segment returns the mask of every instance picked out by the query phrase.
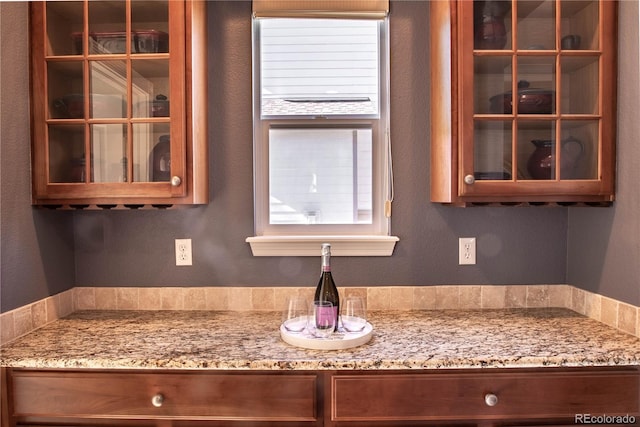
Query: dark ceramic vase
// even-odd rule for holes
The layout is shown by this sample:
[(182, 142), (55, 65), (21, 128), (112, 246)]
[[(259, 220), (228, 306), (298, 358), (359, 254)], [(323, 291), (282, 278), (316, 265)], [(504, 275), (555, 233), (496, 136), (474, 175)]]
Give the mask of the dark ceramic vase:
[(555, 145), (553, 140), (533, 140), (531, 141), (536, 147), (527, 163), (527, 170), (533, 179), (542, 180), (550, 180), (555, 179)]
[(169, 135), (163, 135), (159, 138), (159, 142), (154, 147), (150, 155), (150, 163), (152, 166), (152, 182), (165, 181), (169, 181), (171, 173), (171, 159), (170, 140)]
[[(556, 176), (556, 165), (555, 144), (554, 140), (531, 140), (536, 147), (529, 159), (527, 164), (527, 168), (529, 173), (533, 179), (544, 180), (553, 180)], [(561, 179), (575, 179), (577, 166), (583, 154), (584, 148), (583, 143), (575, 137), (570, 137), (562, 141), (561, 146), (561, 150), (560, 175)]]
[(493, 49), (497, 50), (505, 48), (507, 40), (507, 30), (503, 19), (510, 9), (510, 1), (487, 0), (489, 1), (474, 1), (474, 49)]

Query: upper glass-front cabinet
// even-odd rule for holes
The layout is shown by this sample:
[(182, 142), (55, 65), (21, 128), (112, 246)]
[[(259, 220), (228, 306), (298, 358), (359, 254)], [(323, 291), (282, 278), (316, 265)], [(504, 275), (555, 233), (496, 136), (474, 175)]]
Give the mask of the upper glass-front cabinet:
[[(615, 98), (616, 83), (615, 26), (616, 3), (612, 1), (546, 0), (432, 2), (432, 78), (433, 99), (446, 99), (446, 103), (432, 103), (432, 159), (432, 201), (459, 204), (471, 202), (611, 202), (614, 196)], [(450, 35), (451, 45), (447, 44), (443, 29)]]
[[(55, 1), (32, 3), (31, 8), (31, 24), (34, 204), (71, 205), (162, 205), (206, 202), (206, 116), (204, 51), (199, 50), (204, 43), (204, 3), (167, 0), (115, 0), (111, 1)], [(198, 122), (199, 129), (194, 131), (193, 122)]]

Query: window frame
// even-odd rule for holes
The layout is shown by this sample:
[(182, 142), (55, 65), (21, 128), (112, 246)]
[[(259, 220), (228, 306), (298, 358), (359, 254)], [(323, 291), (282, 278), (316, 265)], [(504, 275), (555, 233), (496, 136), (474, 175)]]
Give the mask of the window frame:
[[(262, 115), (261, 81), (260, 20), (269, 18), (254, 18), (252, 22), (253, 69), (253, 131), (254, 171), (254, 236), (246, 238), (255, 256), (291, 255), (304, 256), (317, 256), (321, 242), (332, 243), (332, 254), (338, 256), (350, 255), (367, 256), (390, 256), (399, 238), (390, 235), (390, 206), (392, 190), (389, 127), (390, 120), (389, 97), (389, 17), (376, 19), (378, 31), (378, 114), (322, 115)], [(372, 224), (270, 224), (269, 153), (269, 131), (273, 128), (308, 129), (326, 128), (363, 127), (372, 129)], [(343, 19), (354, 19), (346, 15)]]

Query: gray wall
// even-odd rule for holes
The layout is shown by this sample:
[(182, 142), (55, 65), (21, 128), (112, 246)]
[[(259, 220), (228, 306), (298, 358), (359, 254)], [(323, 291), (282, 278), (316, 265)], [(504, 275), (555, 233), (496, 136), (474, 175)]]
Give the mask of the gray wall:
[(617, 175), (617, 200), (611, 209), (570, 208), (569, 212), (568, 251), (568, 281), (591, 291), (640, 305), (640, 192), (637, 187), (640, 176), (640, 124), (638, 112), (638, 102), (640, 98), (639, 79), (640, 74), (639, 59), (639, 9), (637, 1), (621, 1), (619, 5), (619, 59)]
[[(23, 184), (20, 198), (10, 209), (5, 207), (5, 145), (16, 142), (5, 137), (5, 127), (21, 126), (26, 129), (27, 109), (25, 94), (27, 72), (17, 73), (7, 82), (3, 73), (7, 67), (3, 49), (2, 100), (6, 94), (21, 104), (21, 116), (2, 124), (3, 167), (2, 246), (2, 312), (42, 297), (43, 291), (53, 293), (55, 287), (42, 284), (46, 277), (33, 277), (33, 263), (68, 266), (56, 279), (77, 286), (287, 286), (315, 285), (319, 271), (318, 260), (313, 257), (253, 258), (245, 238), (253, 233), (252, 184), (251, 81), (250, 2), (209, 2), (209, 60), (210, 82), (209, 105), (211, 202), (206, 206), (166, 211), (111, 211), (49, 212), (32, 211), (28, 204), (28, 185)], [(429, 203), (428, 42), (428, 2), (392, 2), (391, 37), (391, 91), (396, 197), (393, 208), (392, 232), (401, 238), (392, 257), (378, 258), (356, 257), (334, 258), (334, 273), (339, 286), (469, 284), (548, 284), (567, 283), (568, 208), (491, 207), (459, 209)], [(39, 250), (34, 244), (21, 246), (14, 269), (29, 280), (6, 279), (5, 252), (12, 248), (4, 240), (8, 228), (54, 247), (72, 235), (75, 244), (66, 243), (63, 253)], [(457, 265), (457, 238), (478, 237), (478, 263), (474, 266)], [(193, 238), (194, 266), (175, 267), (173, 239)], [(11, 159), (22, 166), (13, 166), (14, 180), (28, 182), (28, 145), (18, 143)], [(615, 281), (606, 291), (629, 303), (640, 304), (637, 291)], [(613, 209), (589, 209), (585, 215), (613, 216)], [(601, 228), (604, 220), (584, 218), (584, 227)], [(637, 227), (638, 219), (627, 216), (628, 223), (617, 227)], [(36, 227), (33, 222), (34, 215), (51, 227)], [(26, 44), (23, 36), (16, 32), (17, 44)], [(26, 139), (29, 130), (22, 129), (17, 138)], [(24, 214), (30, 218), (27, 224), (16, 218)], [(73, 232), (68, 231), (67, 221), (73, 218)], [(63, 254), (71, 249), (75, 256), (72, 260)], [(622, 264), (618, 269), (629, 271), (629, 265)], [(624, 201), (624, 193), (617, 203), (634, 203)], [(587, 287), (578, 280), (570, 283)], [(26, 21), (16, 18), (26, 29)], [(24, 10), (24, 3), (13, 7)]]
[(33, 210), (30, 205), (30, 139), (28, 93), (29, 89), (28, 72), (27, 17), (27, 8), (24, 3), (14, 3), (0, 2), (0, 60), (1, 64), (0, 75), (0, 240), (0, 304), (3, 312), (11, 309), (68, 289), (74, 285), (73, 225), (72, 218), (68, 213)]

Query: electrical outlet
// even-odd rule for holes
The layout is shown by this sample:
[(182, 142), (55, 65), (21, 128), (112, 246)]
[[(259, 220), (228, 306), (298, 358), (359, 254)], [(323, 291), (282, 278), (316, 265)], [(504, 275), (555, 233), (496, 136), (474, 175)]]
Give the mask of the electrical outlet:
[(459, 238), (459, 265), (472, 265), (476, 264), (476, 238)]
[(192, 250), (191, 239), (175, 239), (175, 244), (176, 266), (192, 266)]

